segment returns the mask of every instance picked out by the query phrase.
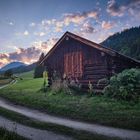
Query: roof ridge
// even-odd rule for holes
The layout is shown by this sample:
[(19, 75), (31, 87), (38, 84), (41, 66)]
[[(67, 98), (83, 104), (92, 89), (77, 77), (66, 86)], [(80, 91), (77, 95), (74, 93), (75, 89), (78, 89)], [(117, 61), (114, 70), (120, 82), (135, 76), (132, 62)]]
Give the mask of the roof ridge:
[(128, 56), (121, 54), (118, 52), (110, 48), (108, 48), (100, 44), (98, 44), (92, 41), (87, 39), (75, 34), (68, 31), (66, 31), (63, 35), (55, 44), (45, 56), (44, 59), (39, 63), (41, 64), (46, 58), (46, 56), (47, 58), (52, 51), (53, 53), (53, 51), (57, 46), (63, 39), (67, 35), (72, 38), (77, 40), (90, 46), (94, 48), (99, 49), (99, 50), (109, 54), (113, 56), (117, 56), (115, 55), (118, 54), (122, 56), (132, 60), (133, 61), (138, 62), (136, 63), (140, 63), (140, 61), (134, 59)]
[(120, 55), (128, 58), (139, 63), (140, 63), (140, 61), (130, 57), (126, 55), (120, 53), (115, 50), (112, 49), (104, 46), (101, 44), (99, 44), (87, 39), (75, 34), (68, 31), (66, 33), (73, 35), (85, 40), (90, 42), (98, 46), (99, 47), (100, 47), (113, 52)]

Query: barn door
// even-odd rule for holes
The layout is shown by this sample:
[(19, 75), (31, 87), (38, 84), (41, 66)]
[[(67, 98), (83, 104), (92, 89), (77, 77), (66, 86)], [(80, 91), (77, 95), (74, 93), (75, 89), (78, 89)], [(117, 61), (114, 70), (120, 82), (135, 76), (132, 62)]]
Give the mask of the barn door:
[(64, 55), (64, 73), (69, 77), (75, 77), (77, 78), (82, 76), (83, 72), (83, 56), (82, 52), (78, 51), (80, 52), (74, 52), (68, 53)]

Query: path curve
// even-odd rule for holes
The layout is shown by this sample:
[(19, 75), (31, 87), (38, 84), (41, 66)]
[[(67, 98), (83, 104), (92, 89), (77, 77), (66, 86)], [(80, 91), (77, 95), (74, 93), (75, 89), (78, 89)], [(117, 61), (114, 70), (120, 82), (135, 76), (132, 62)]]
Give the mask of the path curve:
[(2, 89), (10, 85), (18, 83), (17, 82), (17, 80), (12, 80), (10, 83), (0, 86), (0, 89)]
[(71, 140), (73, 139), (66, 136), (61, 135), (53, 133), (53, 132), (45, 130), (42, 130), (34, 128), (19, 124), (20, 123), (16, 123), (13, 121), (9, 120), (2, 117), (0, 117), (0, 127), (2, 127), (9, 131), (14, 132), (15, 132), (19, 135), (32, 140)]
[(61, 125), (75, 129), (80, 130), (89, 131), (87, 132), (95, 133), (111, 137), (118, 137), (122, 139), (139, 140), (140, 140), (140, 132), (138, 131), (128, 130), (117, 128), (110, 127), (108, 126), (104, 126), (95, 124), (85, 123), (87, 122), (82, 122), (74, 120), (67, 119), (65, 118), (57, 117), (41, 112), (37, 110), (32, 109), (18, 105), (16, 105), (4, 99), (0, 98), (0, 106), (6, 109), (8, 109), (12, 111), (14, 111), (30, 118), (35, 119), (42, 122), (47, 122), (56, 124)]

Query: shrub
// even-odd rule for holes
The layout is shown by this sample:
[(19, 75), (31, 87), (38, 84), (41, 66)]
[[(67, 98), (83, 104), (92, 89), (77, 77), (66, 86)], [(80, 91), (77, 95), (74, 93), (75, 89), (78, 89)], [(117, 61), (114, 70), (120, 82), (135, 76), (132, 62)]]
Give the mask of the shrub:
[(58, 80), (54, 80), (51, 87), (51, 90), (53, 94), (64, 93), (68, 94), (72, 94), (71, 89), (70, 91), (69, 85), (67, 81), (68, 80), (63, 80), (63, 81), (60, 79), (56, 79)]
[(97, 87), (98, 86), (101, 84), (103, 84), (108, 85), (109, 81), (107, 78), (101, 78), (103, 79), (99, 79), (97, 83)]
[(110, 97), (115, 98), (119, 100), (133, 101), (137, 101), (139, 100), (140, 92), (140, 69), (136, 69), (132, 68), (134, 69), (124, 70), (123, 72), (116, 75), (110, 78), (110, 84), (104, 88), (104, 94)]
[(88, 91), (90, 95), (90, 97), (93, 93), (94, 92), (92, 83), (89, 81), (88, 86), (89, 90), (88, 88)]
[(53, 82), (51, 86), (51, 90), (53, 94), (56, 94), (61, 92), (63, 88), (63, 86), (61, 80), (57, 80), (53, 81)]
[(78, 79), (73, 80), (73, 79), (69, 81), (69, 86), (68, 84), (69, 88), (73, 91), (72, 92), (77, 94), (78, 93), (79, 94), (80, 92), (80, 94), (84, 92), (82, 91), (81, 86), (82, 86)]

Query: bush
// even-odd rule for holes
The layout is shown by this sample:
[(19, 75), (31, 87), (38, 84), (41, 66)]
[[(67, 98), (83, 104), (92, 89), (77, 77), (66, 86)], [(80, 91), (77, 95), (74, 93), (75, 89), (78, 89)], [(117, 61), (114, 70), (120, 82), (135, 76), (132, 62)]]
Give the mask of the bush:
[(109, 81), (107, 78), (101, 78), (103, 79), (99, 79), (97, 83), (97, 87), (98, 86), (101, 84), (103, 84), (108, 85)]
[(132, 68), (134, 69), (124, 70), (123, 72), (116, 75), (112, 77), (111, 76), (110, 83), (110, 84), (104, 88), (104, 94), (110, 97), (115, 98), (119, 100), (133, 101), (137, 101), (139, 100), (140, 92), (140, 69), (136, 69)]
[(58, 80), (54, 80), (51, 87), (51, 90), (53, 94), (64, 93), (68, 94), (72, 94), (71, 90), (70, 90), (68, 82), (65, 80), (62, 81), (61, 79), (56, 79)]

